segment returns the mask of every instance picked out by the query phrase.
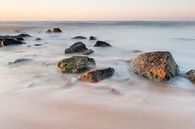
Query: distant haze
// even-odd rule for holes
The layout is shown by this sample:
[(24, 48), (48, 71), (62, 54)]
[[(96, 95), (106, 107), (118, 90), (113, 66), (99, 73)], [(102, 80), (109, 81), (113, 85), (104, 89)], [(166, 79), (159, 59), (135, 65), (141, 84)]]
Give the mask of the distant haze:
[(0, 0), (1, 4), (0, 11), (0, 21), (19, 20), (195, 20), (195, 0)]

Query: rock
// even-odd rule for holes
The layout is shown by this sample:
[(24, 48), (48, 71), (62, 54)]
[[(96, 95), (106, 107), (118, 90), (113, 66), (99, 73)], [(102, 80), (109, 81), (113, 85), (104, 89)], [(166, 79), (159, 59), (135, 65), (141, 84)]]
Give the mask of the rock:
[(94, 36), (90, 36), (89, 40), (96, 40), (98, 39)]
[(31, 59), (20, 58), (22, 59), (18, 59), (12, 62), (8, 62), (9, 65), (17, 64), (20, 63), (25, 62), (30, 60)]
[(112, 46), (108, 43), (103, 41), (97, 41), (95, 45), (93, 46), (98, 47), (110, 47)]
[(60, 61), (57, 65), (61, 72), (64, 73), (80, 73), (85, 72), (93, 68), (94, 66), (95, 68), (95, 60), (92, 58), (91, 58), (84, 56), (72, 56), (74, 57), (64, 59)]
[(23, 41), (24, 41), (24, 38), (20, 37), (19, 37), (17, 38), (16, 39), (16, 40)]
[(191, 82), (195, 83), (195, 70), (190, 70), (190, 71), (186, 73), (186, 74), (188, 78)]
[(41, 40), (41, 38), (37, 38), (34, 40), (39, 41)]
[(41, 46), (43, 44), (34, 44), (34, 46)]
[(85, 51), (84, 50), (83, 55), (89, 55), (93, 53), (94, 53), (94, 51), (90, 49), (89, 49)]
[(2, 47), (12, 45), (17, 45), (26, 44), (23, 42), (15, 39), (7, 38), (5, 39), (0, 39), (0, 47)]
[(107, 69), (102, 69), (91, 71), (83, 75), (81, 75), (80, 80), (84, 81), (93, 82), (91, 83), (96, 83), (105, 79), (112, 77), (115, 71), (113, 68), (105, 68)]
[(17, 38), (22, 38), (31, 37), (31, 35), (27, 34), (20, 34), (15, 37)]
[(53, 31), (55, 33), (61, 33), (63, 31), (59, 28), (54, 28)]
[(52, 30), (49, 29), (45, 32), (48, 33), (52, 33)]
[(179, 69), (179, 68), (174, 59), (171, 53), (169, 52), (163, 51), (160, 51), (156, 52), (152, 52), (144, 53), (140, 55), (134, 59), (130, 61), (130, 63), (132, 67), (133, 72), (134, 72), (139, 75), (151, 80), (158, 81), (167, 81), (173, 78), (178, 75)]
[(139, 50), (134, 50), (131, 52), (136, 53), (141, 53), (143, 51)]
[(82, 36), (77, 36), (75, 37), (71, 38), (73, 39), (88, 39), (86, 37)]
[(87, 49), (85, 44), (81, 42), (77, 42), (75, 43), (67, 49), (65, 49), (65, 54), (70, 53), (78, 53), (83, 52), (87, 50), (89, 49)]

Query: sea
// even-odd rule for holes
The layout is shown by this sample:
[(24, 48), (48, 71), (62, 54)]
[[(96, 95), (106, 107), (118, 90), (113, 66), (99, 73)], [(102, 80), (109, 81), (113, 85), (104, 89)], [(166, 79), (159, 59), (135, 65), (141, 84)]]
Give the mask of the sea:
[[(179, 67), (181, 75), (183, 75), (190, 70), (195, 69), (195, 21), (18, 21), (16, 22), (0, 22), (0, 36), (9, 35), (17, 35), (23, 33), (33, 36), (25, 39), (26, 44), (15, 46), (9, 46), (0, 48), (0, 128), (5, 129), (50, 129), (54, 128), (65, 129), (69, 127), (64, 126), (61, 113), (72, 120), (79, 121), (76, 116), (77, 113), (84, 114), (91, 108), (75, 113), (66, 116), (63, 112), (63, 106), (66, 111), (66, 105), (87, 105), (113, 111), (114, 113), (121, 112), (136, 112), (140, 117), (138, 123), (132, 125), (132, 123), (127, 126), (121, 124), (121, 129), (131, 129), (132, 126), (135, 129), (168, 129), (172, 128), (183, 129), (195, 129), (194, 121), (195, 117), (195, 85), (183, 76), (179, 76), (167, 82), (154, 82), (135, 75), (131, 70), (128, 61), (134, 58), (143, 52), (160, 51), (170, 51)], [(78, 79), (80, 75), (76, 74), (64, 74), (59, 71), (56, 64), (62, 59), (78, 55), (80, 54), (65, 55), (64, 51), (74, 43), (80, 41), (85, 43), (88, 48), (96, 52), (88, 56), (95, 59), (97, 69), (111, 67), (115, 69), (114, 76), (98, 83), (83, 82)], [(76, 36), (83, 36), (87, 37), (94, 36), (99, 40), (109, 42), (113, 47), (103, 48), (94, 48), (96, 41), (92, 41), (88, 39), (80, 40), (71, 38)], [(55, 27), (62, 29), (63, 33), (46, 33), (47, 29), (52, 29)], [(92, 128), (94, 126), (88, 126), (81, 122), (78, 128), (83, 127), (83, 129)], [(14, 64), (9, 64), (18, 59), (27, 59), (26, 61)], [(101, 129), (110, 129), (112, 126), (100, 126)], [(95, 116), (89, 118), (93, 124)], [(75, 127), (70, 124), (69, 129)], [(36, 38), (42, 38), (38, 42)], [(35, 46), (35, 44), (41, 44), (41, 46)]]

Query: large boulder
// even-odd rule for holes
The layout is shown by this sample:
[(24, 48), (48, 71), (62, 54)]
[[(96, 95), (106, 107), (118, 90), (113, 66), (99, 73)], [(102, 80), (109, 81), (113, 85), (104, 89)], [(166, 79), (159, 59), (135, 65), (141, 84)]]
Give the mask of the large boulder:
[(112, 46), (108, 43), (103, 41), (97, 41), (95, 45), (93, 46), (98, 47), (110, 47)]
[(61, 33), (63, 31), (59, 28), (54, 28), (53, 31), (55, 33)]
[(178, 75), (179, 69), (179, 68), (174, 59), (171, 53), (169, 52), (163, 51), (159, 51), (157, 52), (152, 52), (144, 53), (135, 58), (130, 61), (131, 67), (133, 71), (134, 72), (139, 75), (151, 80), (158, 81), (167, 81), (173, 78), (177, 75)]
[(61, 72), (64, 73), (80, 73), (85, 72), (93, 68), (94, 66), (95, 68), (95, 64), (96, 64), (94, 59), (92, 58), (91, 58), (84, 56), (72, 56), (74, 57), (64, 59), (60, 61), (57, 65)]
[(186, 73), (186, 74), (188, 78), (191, 82), (195, 83), (195, 70), (190, 70), (190, 71)]
[(87, 39), (87, 37), (81, 36), (77, 36), (75, 37), (71, 38), (73, 39)]
[(94, 83), (101, 81), (108, 78), (112, 77), (115, 71), (113, 68), (105, 68), (107, 69), (102, 69), (91, 71), (83, 75), (81, 75), (80, 80), (85, 81), (91, 82)]
[(2, 47), (12, 45), (18, 45), (25, 44), (25, 43), (19, 40), (10, 38), (6, 38), (4, 39), (0, 39), (0, 47)]
[(81, 42), (76, 42), (78, 43), (75, 43), (71, 46), (69, 48), (65, 49), (65, 54), (70, 53), (80, 53), (86, 51), (87, 50), (89, 49), (87, 49), (85, 44)]

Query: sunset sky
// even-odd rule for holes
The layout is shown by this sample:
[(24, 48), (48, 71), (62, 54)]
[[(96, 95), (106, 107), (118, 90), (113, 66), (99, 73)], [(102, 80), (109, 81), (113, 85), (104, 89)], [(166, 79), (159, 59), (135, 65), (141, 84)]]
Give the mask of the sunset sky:
[(0, 11), (0, 21), (19, 20), (168, 20), (195, 20), (195, 0), (0, 0), (1, 4)]

